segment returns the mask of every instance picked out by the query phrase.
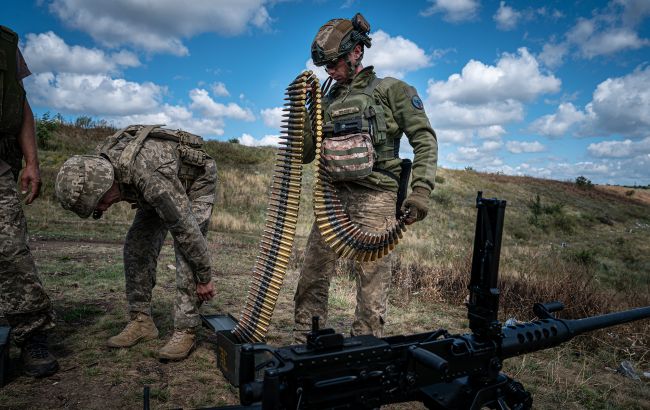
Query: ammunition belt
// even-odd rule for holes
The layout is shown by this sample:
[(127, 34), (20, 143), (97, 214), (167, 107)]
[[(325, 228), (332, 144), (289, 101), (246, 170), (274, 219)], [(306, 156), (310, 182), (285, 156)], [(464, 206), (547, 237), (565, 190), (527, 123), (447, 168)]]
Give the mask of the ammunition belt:
[(255, 264), (246, 302), (233, 333), (242, 341), (252, 343), (264, 341), (287, 268), (289, 264), (297, 222), (300, 198), (302, 173), (303, 127), (305, 120), (309, 120), (316, 143), (315, 159), (314, 212), (318, 228), (325, 241), (339, 256), (360, 261), (373, 261), (385, 256), (394, 249), (406, 229), (404, 221), (407, 215), (400, 217), (387, 229), (377, 232), (366, 231), (349, 217), (325, 168), (321, 152), (323, 137), (323, 128), (321, 108), (321, 92), (318, 79), (310, 70), (299, 75), (287, 88), (285, 94), (283, 129), (280, 137), (282, 146), (276, 154), (275, 170), (271, 184), (265, 228), (260, 245), (260, 252)]
[(289, 265), (297, 223), (300, 199), (302, 172), (303, 128), (304, 121), (309, 118), (312, 129), (317, 130), (317, 135), (322, 139), (321, 99), (319, 81), (310, 70), (299, 75), (287, 88), (285, 94), (283, 130), (280, 136), (281, 147), (276, 154), (275, 169), (271, 184), (264, 232), (260, 244), (260, 250), (253, 269), (252, 279), (245, 305), (233, 333), (242, 341), (251, 342), (263, 342), (265, 338), (286, 271)]

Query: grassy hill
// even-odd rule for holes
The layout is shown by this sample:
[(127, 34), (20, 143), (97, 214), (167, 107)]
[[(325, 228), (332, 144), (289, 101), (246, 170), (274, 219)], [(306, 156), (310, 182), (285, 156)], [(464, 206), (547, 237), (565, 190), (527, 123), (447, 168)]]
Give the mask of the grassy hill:
[[(562, 300), (567, 307), (564, 317), (579, 317), (650, 304), (650, 204), (648, 190), (594, 186), (566, 182), (465, 171), (439, 169), (428, 218), (413, 226), (395, 252), (392, 289), (386, 333), (395, 334), (429, 330), (443, 326), (459, 332), (467, 331), (464, 308), (475, 219), (475, 193), (508, 200), (501, 257), (501, 318), (533, 319), (530, 308), (534, 302)], [(62, 357), (63, 369), (56, 384), (45, 386), (20, 378), (0, 392), (0, 402), (16, 407), (31, 403), (55, 407), (93, 408), (93, 398), (133, 408), (141, 406), (139, 395), (144, 384), (152, 385), (155, 407), (200, 406), (237, 403), (236, 393), (216, 371), (209, 343), (205, 343), (184, 363), (162, 365), (155, 360), (155, 352), (165, 339), (122, 352), (103, 348), (105, 339), (124, 325), (125, 307), (120, 247), (134, 211), (122, 204), (115, 205), (100, 221), (82, 220), (60, 208), (53, 198), (53, 181), (60, 165), (69, 155), (92, 152), (97, 144), (114, 131), (109, 127), (83, 128), (64, 124), (52, 127), (41, 140), (40, 157), (44, 182), (43, 197), (26, 210), (36, 260), (59, 317), (57, 354)], [(506, 371), (523, 381), (535, 397), (536, 408), (650, 408), (650, 382), (629, 380), (612, 372), (624, 358), (640, 369), (650, 370), (650, 320), (582, 337), (564, 347), (508, 361)], [(233, 143), (209, 141), (206, 149), (217, 161), (220, 182), (217, 203), (212, 217), (210, 240), (219, 295), (204, 309), (237, 314), (242, 306), (266, 208), (266, 199), (275, 151), (270, 148), (252, 148)], [(311, 199), (312, 169), (306, 166), (300, 217), (291, 270), (286, 279), (268, 339), (273, 345), (291, 342), (292, 300), (306, 238), (312, 222)], [(164, 339), (171, 326), (170, 312), (174, 286), (173, 251), (168, 243), (159, 262), (154, 314)], [(331, 325), (344, 333), (349, 329), (354, 308), (353, 280), (347, 273), (347, 263), (342, 261), (330, 295)], [(59, 402), (46, 401), (59, 394)]]

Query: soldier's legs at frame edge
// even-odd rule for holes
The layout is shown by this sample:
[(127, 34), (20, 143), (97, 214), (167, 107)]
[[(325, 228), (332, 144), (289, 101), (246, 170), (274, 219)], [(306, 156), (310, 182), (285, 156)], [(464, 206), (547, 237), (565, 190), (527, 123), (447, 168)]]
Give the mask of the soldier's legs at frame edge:
[[(355, 275), (357, 288), (355, 317), (351, 330), (351, 335), (356, 336), (366, 334), (371, 334), (377, 337), (382, 337), (387, 305), (388, 294), (391, 282), (392, 253), (388, 255), (376, 261), (363, 263), (355, 262)], [(345, 189), (341, 189), (340, 195), (352, 220), (359, 224), (363, 229), (376, 232), (381, 232), (392, 224), (395, 218), (396, 194), (392, 192), (375, 190), (354, 184), (347, 184)]]
[[(199, 310), (202, 303), (198, 298), (196, 291), (196, 282), (191, 268), (186, 259), (175, 244), (176, 268), (176, 294), (174, 306), (174, 333), (168, 342), (159, 350), (159, 358), (165, 360), (181, 360), (187, 357), (195, 346), (196, 340), (196, 334), (201, 325)], [(206, 239), (214, 202), (216, 198), (217, 180), (217, 173), (215, 161), (209, 161), (205, 164), (203, 173), (193, 182), (189, 189), (188, 195), (191, 201), (192, 213), (197, 220), (203, 235)]]
[(305, 333), (310, 332), (313, 316), (318, 316), (320, 325), (326, 327), (328, 316), (328, 302), (330, 282), (335, 272), (336, 254), (323, 239), (316, 224), (314, 222), (309, 236), (297, 287), (294, 297), (294, 328), (293, 335), (295, 343), (306, 343)]
[(125, 327), (119, 334), (108, 339), (107, 343), (109, 347), (119, 348), (130, 347), (140, 342), (157, 338), (159, 333), (151, 316), (151, 298), (156, 279), (157, 260), (168, 231), (162, 221), (154, 210), (148, 210), (138, 209), (133, 222), (127, 234), (124, 246), (124, 263), (127, 301), (129, 305), (130, 320)]
[(16, 188), (16, 181), (11, 171), (7, 170), (0, 177), (0, 308), (12, 328), (12, 337), (21, 350), (24, 373), (30, 376), (42, 377), (54, 374), (58, 369), (58, 362), (49, 352), (46, 331), (54, 327), (54, 316), (50, 301), (37, 275), (36, 268), (27, 241), (26, 222)]

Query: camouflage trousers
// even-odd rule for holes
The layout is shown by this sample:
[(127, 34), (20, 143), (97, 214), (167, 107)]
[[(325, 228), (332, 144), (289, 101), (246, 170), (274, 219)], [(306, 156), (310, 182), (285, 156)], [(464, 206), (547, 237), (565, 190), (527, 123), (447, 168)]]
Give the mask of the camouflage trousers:
[(0, 309), (12, 328), (12, 334), (16, 344), (20, 345), (36, 331), (46, 330), (54, 327), (54, 316), (49, 298), (46, 293), (42, 284), (38, 277), (36, 267), (27, 242), (27, 230), (25, 218), (17, 191), (14, 175), (8, 170), (0, 175)]
[[(162, 220), (154, 210), (138, 209), (132, 224), (127, 235), (124, 248), (124, 260), (127, 298), (130, 312), (141, 312), (151, 315), (151, 307), (152, 291), (156, 283), (157, 260), (168, 231)], [(196, 282), (191, 268), (185, 256), (179, 251), (179, 247), (174, 243), (176, 265), (176, 291), (173, 316), (175, 329), (181, 330), (199, 327), (201, 323), (199, 312), (201, 302), (196, 295)], [(199, 225), (204, 236), (207, 236), (208, 228), (216, 193), (217, 181), (216, 166), (213, 160), (206, 164), (205, 173), (188, 188), (188, 195), (191, 201), (191, 210)], [(193, 195), (199, 191), (200, 196)]]
[[(326, 325), (328, 314), (328, 302), (330, 282), (335, 272), (335, 264), (337, 256), (320, 235), (318, 228), (314, 223), (309, 236), (304, 261), (294, 299), (295, 303), (295, 324), (294, 335), (300, 342), (303, 333), (310, 330), (312, 316), (319, 316), (321, 325)], [(390, 255), (377, 261), (360, 263), (354, 262), (354, 272), (356, 280), (356, 304), (355, 317), (351, 331), (352, 335), (372, 334), (381, 338), (386, 313), (388, 293), (391, 281), (391, 259)], [(379, 191), (353, 184), (343, 184), (338, 189), (339, 196), (352, 220), (369, 231), (380, 231), (391, 225), (395, 218), (396, 194), (392, 192)]]

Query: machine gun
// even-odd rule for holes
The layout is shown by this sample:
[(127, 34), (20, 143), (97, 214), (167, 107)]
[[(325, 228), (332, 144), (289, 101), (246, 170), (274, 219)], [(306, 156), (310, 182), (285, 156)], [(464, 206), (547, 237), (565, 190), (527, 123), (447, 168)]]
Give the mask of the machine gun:
[[(318, 318), (314, 318), (307, 344), (276, 348), (263, 344), (246, 344), (242, 346), (239, 364), (239, 389), (241, 405), (228, 408), (273, 410), (280, 409), (346, 409), (375, 408), (391, 403), (419, 401), (430, 409), (529, 409), (532, 405), (532, 397), (521, 384), (501, 372), (503, 360), (513, 357), (557, 346), (583, 333), (650, 317), (650, 306), (576, 320), (567, 320), (554, 317), (553, 313), (564, 309), (560, 302), (534, 304), (533, 310), (538, 320), (505, 326), (498, 321), (499, 293), (497, 283), (502, 231), (506, 202), (498, 199), (484, 199), (479, 191), (476, 204), (478, 208), (469, 291), (468, 311), (469, 325), (472, 333), (452, 335), (443, 329), (414, 335), (379, 338), (370, 335), (346, 338), (330, 329), (319, 329)], [(259, 357), (265, 354), (271, 359), (260, 365)]]

